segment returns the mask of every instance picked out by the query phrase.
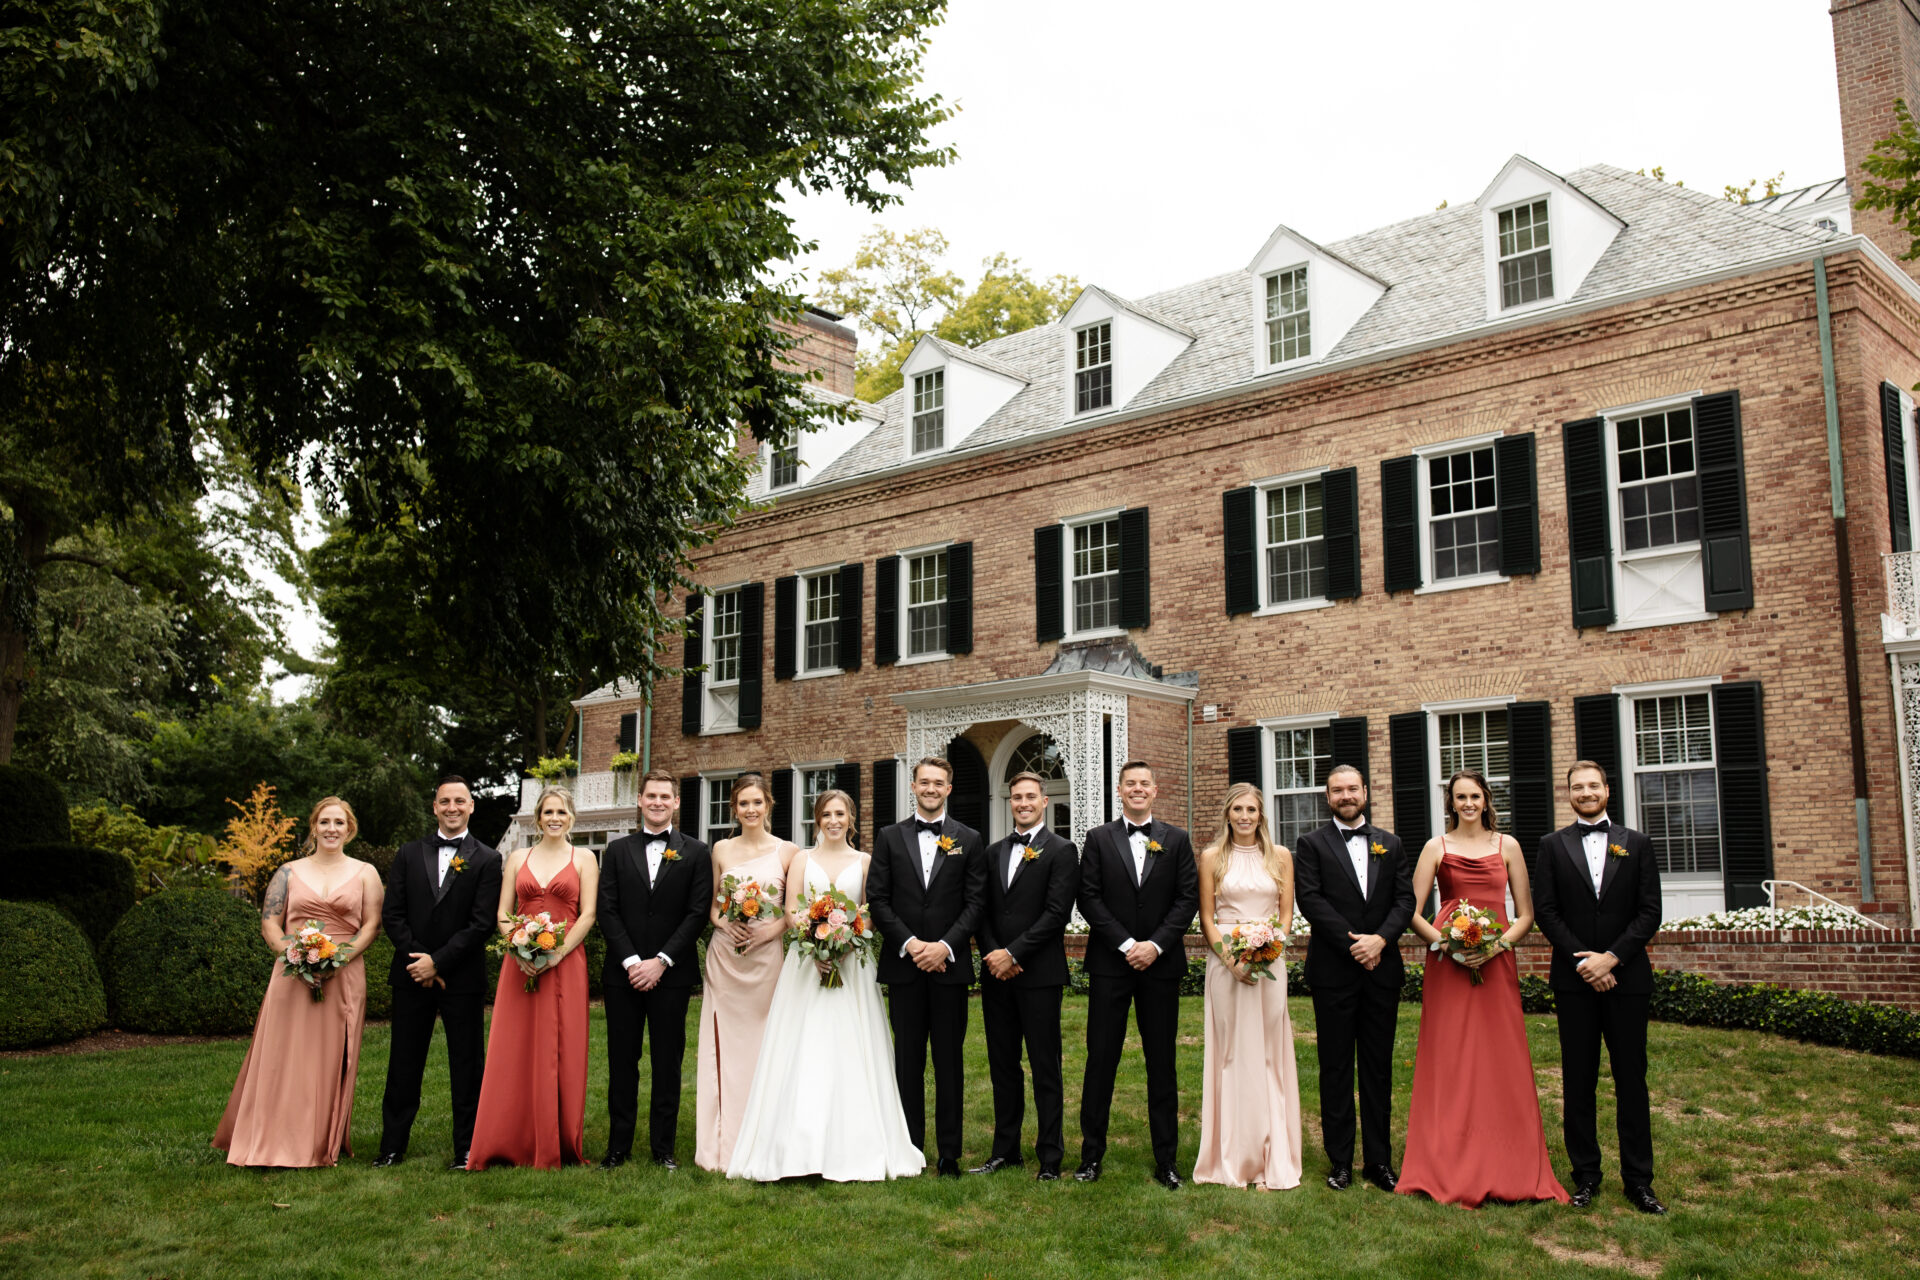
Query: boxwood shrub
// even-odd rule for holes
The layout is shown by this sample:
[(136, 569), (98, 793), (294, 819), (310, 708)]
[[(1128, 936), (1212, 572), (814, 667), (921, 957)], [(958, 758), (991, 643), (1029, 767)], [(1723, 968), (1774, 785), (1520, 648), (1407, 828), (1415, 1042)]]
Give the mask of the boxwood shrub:
[(77, 926), (45, 902), (0, 902), (0, 1049), (11, 1050), (67, 1041), (101, 1028), (106, 1022), (107, 1009), (105, 993), (92, 948)]
[(252, 1029), (265, 989), (275, 971), (275, 959), (262, 940), (259, 915), (253, 907), (220, 889), (169, 889), (146, 898), (125, 914), (101, 948), (101, 964), (112, 1016), (121, 1028), (165, 1034), (236, 1034)]
[(6, 814), (6, 821), (0, 824), (0, 864), (13, 864), (13, 854), (22, 846), (46, 844), (66, 844), (73, 840), (70, 813), (62, 789), (52, 777), (39, 771), (12, 765), (0, 765), (0, 813)]
[(120, 852), (70, 844), (41, 844), (14, 848), (9, 857), (16, 874), (12, 877), (19, 898), (50, 903), (78, 923), (93, 946), (98, 947), (138, 898), (133, 862)]

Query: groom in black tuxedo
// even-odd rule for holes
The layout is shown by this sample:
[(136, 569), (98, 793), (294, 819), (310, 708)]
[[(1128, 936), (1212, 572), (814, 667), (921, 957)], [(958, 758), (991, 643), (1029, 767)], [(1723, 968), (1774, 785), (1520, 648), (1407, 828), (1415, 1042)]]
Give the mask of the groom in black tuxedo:
[(989, 1174), (1020, 1165), (1026, 1077), (1021, 1068), (1023, 1042), (1031, 1073), (1037, 1121), (1037, 1180), (1058, 1181), (1063, 1154), (1062, 995), (1069, 978), (1064, 936), (1081, 878), (1074, 844), (1044, 826), (1044, 781), (1035, 773), (1021, 772), (1010, 781), (1010, 804), (1015, 831), (987, 849), (987, 901), (976, 936), (982, 953), (981, 1000), (995, 1112), (993, 1145), (988, 1160), (972, 1173)]
[(1553, 947), (1549, 981), (1555, 995), (1563, 1075), (1563, 1132), (1574, 1178), (1573, 1205), (1589, 1206), (1602, 1180), (1595, 1108), (1600, 1052), (1604, 1040), (1614, 1080), (1621, 1173), (1627, 1199), (1644, 1214), (1666, 1212), (1652, 1190), (1653, 1159), (1647, 1084), (1647, 1027), (1653, 981), (1646, 945), (1660, 927), (1662, 904), (1658, 864), (1648, 836), (1609, 820), (1610, 789), (1602, 766), (1579, 760), (1567, 772), (1567, 787), (1576, 822), (1542, 838), (1535, 863), (1533, 891), (1537, 923)]
[(889, 1021), (893, 1033), (896, 1077), (910, 1137), (915, 1146), (925, 1149), (925, 1067), (930, 1043), (935, 1077), (935, 1123), (938, 1175), (959, 1176), (964, 1078), (963, 1048), (968, 1018), (968, 989), (974, 979), (971, 940), (986, 903), (987, 870), (980, 834), (946, 815), (953, 768), (944, 758), (926, 757), (914, 766), (915, 816), (880, 830), (868, 872), (867, 891), (872, 916), (881, 936), (877, 979), (888, 986)]
[(1351, 1185), (1355, 1135), (1355, 1073), (1357, 1057), (1364, 1178), (1385, 1191), (1395, 1190), (1390, 1127), (1393, 1057), (1404, 965), (1397, 943), (1416, 910), (1409, 862), (1396, 835), (1366, 822), (1367, 787), (1357, 767), (1340, 763), (1330, 771), (1325, 787), (1331, 821), (1301, 837), (1294, 852), (1297, 908), (1312, 928), (1304, 972), (1314, 1003), (1324, 1149), (1331, 1163), (1326, 1185), (1340, 1191)]
[(1086, 1060), (1081, 1101), (1082, 1150), (1076, 1180), (1089, 1183), (1101, 1177), (1114, 1085), (1126, 1034), (1126, 1018), (1131, 1004), (1141, 1038), (1147, 1076), (1149, 1129), (1155, 1162), (1154, 1180), (1172, 1191), (1182, 1186), (1176, 1170), (1178, 1094), (1175, 1051), (1180, 980), (1188, 968), (1183, 939), (1199, 908), (1198, 874), (1188, 832), (1151, 817), (1157, 786), (1152, 767), (1139, 760), (1125, 762), (1118, 775), (1123, 818), (1090, 829), (1082, 858), (1079, 909), (1089, 926), (1084, 964), (1090, 979)]
[(381, 923), (393, 946), (390, 1057), (382, 1107), (383, 1127), (375, 1167), (395, 1166), (404, 1158), (420, 1102), (422, 1082), (436, 1017), (445, 1025), (452, 1097), (454, 1154), (449, 1169), (465, 1170), (477, 1110), (484, 1059), (483, 1012), (486, 982), (485, 945), (495, 932), (503, 863), (500, 853), (476, 840), (467, 827), (474, 806), (469, 785), (458, 776), (442, 778), (435, 791), (436, 836), (406, 843), (396, 854), (388, 875)]
[(672, 823), (679, 804), (677, 779), (669, 772), (656, 769), (643, 775), (639, 800), (641, 829), (609, 843), (602, 858), (596, 917), (607, 944), (603, 981), (607, 1029), (609, 1138), (601, 1168), (616, 1169), (629, 1159), (637, 1125), (639, 1058), (645, 1038), (651, 1035), (649, 1141), (652, 1162), (672, 1172), (678, 1168), (674, 1153), (680, 1109), (687, 1015), (693, 986), (699, 978), (696, 943), (706, 924), (713, 890), (709, 847)]

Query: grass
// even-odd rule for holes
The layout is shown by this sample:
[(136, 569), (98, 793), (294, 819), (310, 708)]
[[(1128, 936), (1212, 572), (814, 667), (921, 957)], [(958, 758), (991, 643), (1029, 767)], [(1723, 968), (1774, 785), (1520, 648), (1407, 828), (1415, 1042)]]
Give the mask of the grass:
[[(692, 1168), (693, 1052), (688, 1055), (677, 1175), (642, 1164), (619, 1170), (444, 1172), (449, 1130), (443, 1055), (437, 1045), (410, 1161), (396, 1170), (372, 1170), (388, 1041), (384, 1025), (368, 1028), (353, 1128), (354, 1157), (335, 1169), (262, 1174), (229, 1168), (207, 1144), (245, 1049), (241, 1041), (0, 1060), (0, 1275), (123, 1276), (471, 1277), (512, 1272), (546, 1277), (867, 1275), (888, 1277), (1151, 1276), (1375, 1277), (1782, 1276), (1910, 1277), (1920, 1262), (1920, 1065), (1751, 1034), (1656, 1024), (1651, 1028), (1657, 1184), (1671, 1211), (1664, 1220), (1641, 1217), (1621, 1200), (1612, 1168), (1611, 1106), (1603, 1096), (1601, 1125), (1611, 1180), (1595, 1210), (1532, 1206), (1464, 1210), (1359, 1187), (1337, 1195), (1321, 1186), (1311, 1004), (1293, 1001), (1306, 1130), (1306, 1182), (1298, 1191), (1262, 1193), (1193, 1186), (1172, 1195), (1150, 1183), (1140, 1059), (1132, 1049), (1120, 1083), (1106, 1177), (1097, 1185), (1037, 1184), (1025, 1176), (847, 1186), (737, 1184)], [(1182, 1024), (1182, 1170), (1190, 1167), (1198, 1139), (1201, 1001), (1185, 999)], [(1556, 1036), (1552, 1018), (1527, 1018), (1554, 1164), (1562, 1173)], [(984, 1158), (990, 1134), (989, 1094), (977, 1008), (968, 1044), (967, 1156)], [(587, 1145), (597, 1155), (605, 1138), (603, 1025), (596, 1009)], [(1067, 1001), (1069, 1164), (1072, 1160), (1085, 1003)], [(1396, 1136), (1402, 1138), (1419, 1009), (1402, 1011)]]

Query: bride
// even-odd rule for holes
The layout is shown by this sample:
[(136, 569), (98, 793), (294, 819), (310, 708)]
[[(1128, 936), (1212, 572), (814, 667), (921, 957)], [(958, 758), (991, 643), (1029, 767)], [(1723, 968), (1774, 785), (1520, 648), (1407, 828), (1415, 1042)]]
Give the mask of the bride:
[[(839, 959), (845, 985), (829, 990), (820, 982), (827, 963), (807, 960), (791, 949), (782, 965), (727, 1176), (764, 1181), (814, 1174), (834, 1181), (871, 1181), (919, 1174), (926, 1160), (909, 1138), (894, 1076), (892, 1049), (872, 962), (850, 956)], [(789, 869), (785, 907), (789, 926), (798, 927), (813, 896), (833, 887), (864, 904), (869, 857), (847, 843), (854, 819), (854, 803), (845, 791), (829, 790), (817, 797), (813, 812), (819, 844), (796, 857)]]

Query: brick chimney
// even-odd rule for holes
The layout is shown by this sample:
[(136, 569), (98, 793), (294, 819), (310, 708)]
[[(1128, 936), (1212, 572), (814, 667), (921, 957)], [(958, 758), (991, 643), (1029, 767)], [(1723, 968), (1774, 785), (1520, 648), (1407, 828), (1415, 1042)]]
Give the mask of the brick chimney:
[[(1903, 98), (1910, 110), (1920, 115), (1920, 0), (1832, 0), (1830, 15), (1833, 31), (1847, 183), (1854, 200), (1859, 198), (1865, 176), (1860, 164), (1878, 142), (1895, 132), (1894, 100)], [(1913, 237), (1898, 229), (1884, 210), (1855, 210), (1852, 214), (1852, 230), (1865, 235), (1916, 278), (1920, 280), (1920, 262), (1901, 260)]]
[(775, 322), (778, 329), (799, 339), (799, 344), (787, 353), (791, 366), (805, 370), (818, 370), (823, 378), (817, 385), (828, 392), (851, 397), (855, 390), (855, 358), (857, 335), (854, 330), (840, 323), (841, 317), (818, 308), (809, 308), (796, 322)]

